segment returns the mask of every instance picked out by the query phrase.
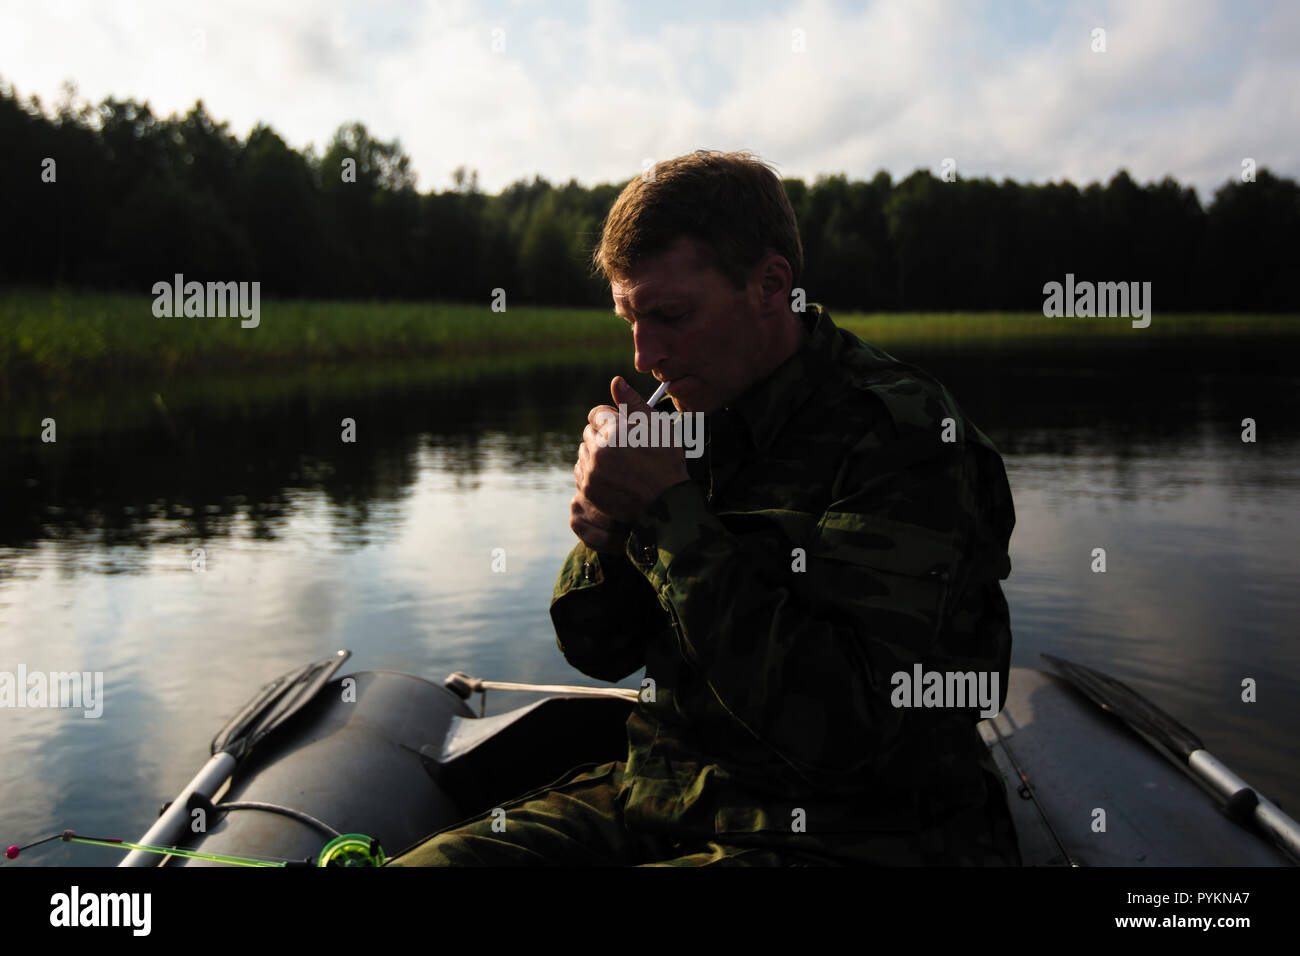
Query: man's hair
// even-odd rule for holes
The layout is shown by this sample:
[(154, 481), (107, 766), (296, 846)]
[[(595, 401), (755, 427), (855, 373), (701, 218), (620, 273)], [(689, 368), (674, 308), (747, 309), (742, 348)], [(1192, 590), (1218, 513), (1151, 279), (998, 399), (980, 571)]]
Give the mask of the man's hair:
[(800, 285), (803, 263), (803, 252), (794, 211), (782, 184), (773, 169), (746, 151), (726, 152), (702, 149), (654, 165), (647, 175), (637, 176), (623, 189), (607, 215), (592, 260), (592, 274), (607, 280), (627, 275), (639, 260), (661, 254), (682, 237), (697, 239), (698, 266), (716, 268), (739, 291), (744, 289), (750, 270), (770, 251), (786, 257), (792, 271), (792, 288)]

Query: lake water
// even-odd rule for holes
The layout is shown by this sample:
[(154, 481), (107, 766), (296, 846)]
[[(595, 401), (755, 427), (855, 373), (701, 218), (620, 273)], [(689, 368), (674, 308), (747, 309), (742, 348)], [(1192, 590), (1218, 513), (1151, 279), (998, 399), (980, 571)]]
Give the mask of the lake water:
[[(229, 380), (186, 402), (153, 385), (108, 392), (91, 402), (16, 398), (7, 413), (25, 432), (0, 444), (0, 671), (101, 671), (104, 678), (103, 716), (93, 720), (69, 709), (0, 708), (0, 841), (22, 843), (69, 827), (94, 835), (135, 839), (206, 758), (212, 735), (261, 685), (294, 666), (348, 647), (350, 670), (395, 669), (439, 680), (455, 669), (498, 680), (593, 683), (562, 661), (546, 611), (560, 562), (575, 541), (567, 525), (573, 462), (588, 407), (607, 401), (608, 378), (631, 369), (614, 367), (555, 369), (470, 383), (338, 388), (325, 374), (307, 391), (257, 389), (251, 380)], [(1294, 815), (1300, 810), (1300, 398), (1300, 340), (1157, 341), (1135, 336), (1100, 347), (892, 348), (939, 377), (1004, 454), (1018, 513), (1008, 582), (1017, 665), (1035, 666), (1044, 651), (1091, 665), (1131, 684), (1199, 733), (1209, 749)], [(13, 865), (115, 865), (118, 852), (56, 843), (29, 852)], [(59, 442), (42, 444), (35, 423), (49, 413), (59, 422)], [(496, 693), (488, 696), (489, 713), (520, 704), (524, 696)], [(1255, 418), (1259, 440), (1243, 444), (1241, 419)], [(344, 417), (356, 420), (357, 442), (339, 441)], [(1106, 548), (1107, 573), (1090, 571), (1096, 547)], [(1244, 678), (1257, 680), (1257, 702), (1240, 699)], [(505, 549), (505, 572), (492, 571), (495, 548)], [(204, 549), (205, 571), (192, 571), (195, 548)]]

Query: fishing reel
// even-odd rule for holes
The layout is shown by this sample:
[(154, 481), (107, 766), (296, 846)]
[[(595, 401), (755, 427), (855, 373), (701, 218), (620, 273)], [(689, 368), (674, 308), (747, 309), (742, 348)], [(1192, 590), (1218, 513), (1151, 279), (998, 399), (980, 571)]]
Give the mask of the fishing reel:
[(322, 849), (317, 860), (317, 867), (377, 867), (385, 865), (386, 857), (377, 839), (359, 833), (348, 833), (336, 837), (328, 842)]

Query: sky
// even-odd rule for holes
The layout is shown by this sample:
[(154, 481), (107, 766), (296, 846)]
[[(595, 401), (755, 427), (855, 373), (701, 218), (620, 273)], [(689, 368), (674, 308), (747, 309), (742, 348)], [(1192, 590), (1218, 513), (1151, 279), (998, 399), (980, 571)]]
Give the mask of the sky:
[(107, 96), (148, 100), (156, 114), (185, 113), (197, 100), (242, 138), (259, 122), (270, 125), (295, 148), (324, 147), (341, 124), (359, 119), (379, 140), (398, 140), (411, 158), (421, 191), (450, 189), (455, 167), (475, 168), (486, 193), (538, 175), (552, 182), (617, 183), (640, 174), (649, 163), (701, 148), (750, 150), (786, 176), (812, 181), (828, 173), (868, 180), (883, 168), (898, 179), (921, 167), (940, 174), (950, 158), (959, 176), (1028, 181), (1107, 181), (1122, 167), (1141, 183), (1172, 176), (1208, 201), (1225, 180), (1240, 178), (1243, 159), (1300, 179), (1300, 3), (1293, 0), (1060, 0), (920, 0), (865, 2), (740, 0), (413, 2), (297, 0), (0, 0), (0, 76), (24, 97), (35, 92), (49, 108), (68, 81), (92, 104)]

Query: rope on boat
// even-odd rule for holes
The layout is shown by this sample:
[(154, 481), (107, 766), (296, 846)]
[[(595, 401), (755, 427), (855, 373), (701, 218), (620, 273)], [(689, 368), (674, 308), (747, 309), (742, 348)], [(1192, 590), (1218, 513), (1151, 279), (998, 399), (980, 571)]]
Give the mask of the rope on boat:
[(240, 809), (257, 810), (282, 814), (317, 829), (332, 838), (338, 838), (343, 834), (317, 818), (303, 811), (288, 807), (257, 801), (221, 802), (213, 806), (215, 810), (222, 811)]

